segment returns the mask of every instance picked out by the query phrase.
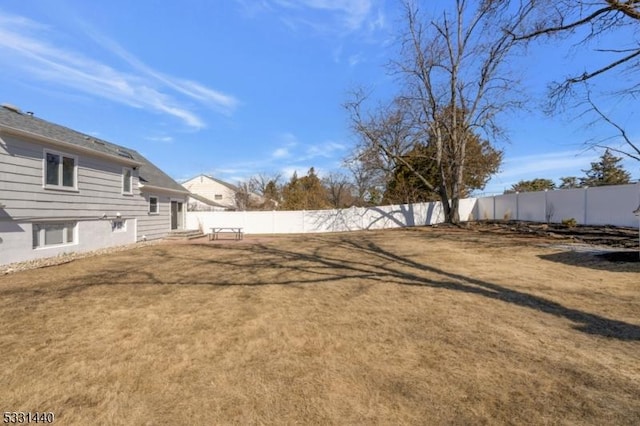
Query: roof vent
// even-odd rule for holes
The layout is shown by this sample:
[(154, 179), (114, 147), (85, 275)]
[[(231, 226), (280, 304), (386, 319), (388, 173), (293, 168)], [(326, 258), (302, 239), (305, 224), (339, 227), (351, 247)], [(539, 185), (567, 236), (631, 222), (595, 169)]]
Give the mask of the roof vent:
[(126, 158), (133, 159), (133, 156), (128, 152), (122, 149), (118, 148), (117, 150), (118, 154), (119, 155)]
[(2, 104), (2, 107), (13, 112), (20, 114), (22, 113), (20, 109), (16, 106), (11, 104), (5, 103), (6, 104)]

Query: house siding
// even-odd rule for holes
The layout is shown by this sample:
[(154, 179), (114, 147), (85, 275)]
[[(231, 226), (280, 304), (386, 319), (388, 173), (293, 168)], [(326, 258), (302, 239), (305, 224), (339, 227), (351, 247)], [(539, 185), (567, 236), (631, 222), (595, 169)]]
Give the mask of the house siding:
[[(54, 256), (67, 252), (85, 251), (132, 243), (143, 239), (150, 240), (165, 237), (171, 228), (170, 200), (182, 199), (186, 207), (186, 197), (170, 197), (165, 194), (150, 194), (158, 196), (160, 211), (158, 215), (150, 215), (148, 211), (149, 194), (140, 189), (138, 172), (133, 170), (132, 193), (128, 195), (122, 193), (122, 176), (124, 164), (68, 149), (51, 149), (43, 144), (8, 134), (0, 134), (0, 264)], [(43, 181), (45, 150), (77, 156), (77, 190), (55, 189), (44, 188)], [(57, 246), (34, 248), (32, 235), (34, 223), (63, 222), (76, 222), (76, 237), (74, 243)], [(126, 221), (126, 231), (113, 231), (113, 221), (118, 216)]]
[[(165, 194), (149, 193), (144, 193), (143, 195), (145, 202), (145, 213), (139, 216), (137, 237), (138, 241), (145, 240), (150, 240), (162, 238), (168, 234), (171, 230), (171, 204), (172, 197)], [(158, 214), (152, 214), (148, 212), (149, 200), (151, 196), (158, 197)]]
[[(193, 193), (199, 195), (217, 203), (226, 206), (229, 208), (235, 208), (236, 203), (234, 190), (204, 175), (200, 175), (183, 183), (182, 186)], [(222, 195), (222, 199), (215, 199), (215, 195)]]
[(42, 145), (12, 137), (3, 136), (0, 148), (0, 183), (1, 201), (5, 206), (5, 213), (14, 220), (49, 219), (61, 218), (94, 219), (102, 218), (105, 214), (112, 219), (118, 212), (124, 217), (136, 217), (146, 212), (147, 207), (144, 198), (140, 196), (137, 176), (134, 171), (133, 186), (133, 195), (122, 195), (122, 164), (111, 163), (104, 160), (68, 150), (62, 152), (78, 156), (77, 173), (77, 190), (49, 189), (43, 187), (43, 161), (45, 149)]

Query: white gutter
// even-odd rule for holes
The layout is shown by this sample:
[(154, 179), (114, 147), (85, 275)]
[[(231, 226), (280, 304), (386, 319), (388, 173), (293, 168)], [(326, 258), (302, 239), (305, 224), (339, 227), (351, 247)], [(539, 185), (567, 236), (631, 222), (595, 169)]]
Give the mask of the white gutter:
[(106, 153), (89, 148), (55, 139), (35, 133), (19, 129), (2, 124), (0, 124), (0, 132), (4, 132), (15, 135), (33, 139), (52, 145), (74, 151), (79, 151), (90, 155), (107, 159), (131, 166), (139, 166), (143, 164), (138, 161), (120, 156)]

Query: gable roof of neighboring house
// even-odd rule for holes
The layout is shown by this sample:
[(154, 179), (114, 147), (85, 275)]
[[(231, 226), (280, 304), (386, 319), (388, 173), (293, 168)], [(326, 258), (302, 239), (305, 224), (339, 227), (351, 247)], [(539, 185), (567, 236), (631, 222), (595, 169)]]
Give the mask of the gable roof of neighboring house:
[(23, 113), (17, 108), (10, 105), (1, 105), (0, 110), (0, 131), (38, 140), (44, 143), (57, 146), (62, 149), (67, 148), (103, 157), (127, 165), (139, 168), (139, 178), (142, 189), (162, 189), (185, 194), (189, 193), (183, 187), (135, 150), (111, 143), (66, 127), (43, 120), (34, 116), (30, 113)]
[(191, 181), (200, 177), (203, 177), (208, 179), (211, 181), (215, 182), (228, 188), (235, 192), (239, 192), (240, 190), (237, 186), (232, 184), (213, 177), (205, 174), (201, 174), (189, 179), (188, 179), (183, 182), (183, 184), (185, 184)]

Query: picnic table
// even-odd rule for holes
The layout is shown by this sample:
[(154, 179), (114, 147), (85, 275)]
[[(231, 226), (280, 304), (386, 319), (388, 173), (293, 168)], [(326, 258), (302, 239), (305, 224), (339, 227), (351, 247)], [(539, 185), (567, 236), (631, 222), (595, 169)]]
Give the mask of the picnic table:
[(209, 241), (219, 239), (219, 235), (227, 233), (230, 234), (234, 234), (235, 240), (243, 240), (243, 228), (239, 227), (211, 227), (209, 235)]

